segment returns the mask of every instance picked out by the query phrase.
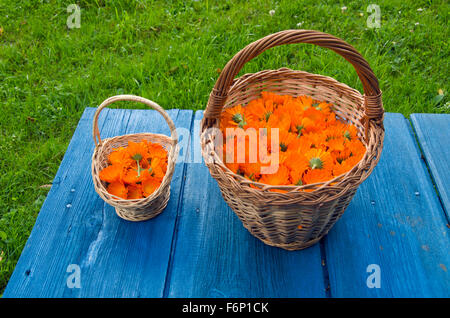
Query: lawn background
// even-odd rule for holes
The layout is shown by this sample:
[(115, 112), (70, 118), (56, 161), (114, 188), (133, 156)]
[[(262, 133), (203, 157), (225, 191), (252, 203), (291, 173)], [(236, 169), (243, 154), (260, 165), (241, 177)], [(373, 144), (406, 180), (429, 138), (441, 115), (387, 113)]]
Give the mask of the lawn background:
[[(313, 29), (330, 33), (352, 44), (368, 61), (379, 79), (386, 111), (403, 113), (406, 117), (413, 112), (450, 113), (448, 97), (449, 49), (449, 31), (448, 24), (450, 6), (448, 1), (396, 1), (392, 0), (350, 1), (277, 1), (110, 1), (103, 0), (83, 1), (22, 1), (0, 0), (0, 227), (0, 295), (4, 289), (30, 233), (38, 213), (79, 119), (85, 107), (96, 107), (107, 97), (118, 94), (135, 94), (154, 100), (165, 108), (203, 109), (220, 70), (233, 55), (247, 44), (269, 34), (285, 29)], [(335, 53), (315, 46), (302, 44), (278, 47), (268, 51), (246, 65), (241, 74), (260, 70), (287, 67), (330, 76), (361, 91), (362, 87), (351, 65)], [(367, 28), (367, 7), (371, 2), (379, 5), (381, 12), (381, 28), (373, 29)], [(67, 5), (77, 2), (81, 9), (80, 28), (69, 29), (66, 24), (68, 16)]]

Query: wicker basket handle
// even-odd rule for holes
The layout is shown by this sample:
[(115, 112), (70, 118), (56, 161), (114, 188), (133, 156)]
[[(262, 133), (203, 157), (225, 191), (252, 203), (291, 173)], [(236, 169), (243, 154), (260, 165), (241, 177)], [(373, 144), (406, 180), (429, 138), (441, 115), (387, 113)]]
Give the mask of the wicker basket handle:
[(103, 108), (115, 102), (120, 101), (133, 101), (142, 103), (159, 112), (163, 117), (167, 123), (170, 129), (171, 133), (171, 137), (174, 143), (174, 147), (177, 143), (178, 139), (175, 126), (169, 115), (165, 111), (161, 106), (152, 101), (142, 97), (133, 95), (117, 95), (108, 98), (98, 107), (94, 116), (93, 125), (93, 136), (94, 142), (96, 146), (101, 145), (102, 142), (98, 126), (98, 119), (99, 115)]
[(245, 64), (266, 50), (273, 47), (285, 44), (304, 43), (308, 43), (331, 49), (342, 56), (353, 65), (362, 83), (364, 89), (365, 109), (365, 114), (367, 119), (373, 119), (382, 124), (382, 120), (384, 112), (378, 80), (367, 62), (356, 49), (344, 41), (327, 33), (311, 30), (285, 30), (267, 36), (256, 41), (248, 45), (236, 54), (226, 65), (222, 71), (210, 95), (204, 115), (204, 127), (210, 127), (220, 115), (229, 91), (234, 79)]

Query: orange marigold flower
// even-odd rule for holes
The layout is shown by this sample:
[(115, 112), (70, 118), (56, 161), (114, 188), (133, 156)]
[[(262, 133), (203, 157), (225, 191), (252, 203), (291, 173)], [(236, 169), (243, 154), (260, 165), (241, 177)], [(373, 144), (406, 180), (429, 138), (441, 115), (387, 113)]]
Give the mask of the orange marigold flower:
[(138, 177), (137, 170), (132, 168), (128, 168), (130, 169), (127, 169), (123, 176), (123, 182), (127, 184), (134, 184), (138, 182), (140, 182), (140, 178)]
[(283, 106), (278, 109), (282, 110), (287, 113), (291, 114), (291, 116), (294, 114), (296, 114), (296, 116), (302, 116), (303, 112), (302, 106), (301, 108), (299, 104), (295, 99), (291, 98), (290, 98), (286, 100)]
[(139, 161), (147, 157), (148, 155), (148, 150), (146, 144), (143, 142), (138, 142), (128, 141), (128, 145), (127, 150), (129, 156), (134, 160)]
[(301, 121), (302, 134), (307, 133), (317, 133), (322, 131), (326, 127), (326, 123), (323, 121), (315, 121), (315, 120), (308, 117), (303, 117)]
[(152, 176), (160, 180), (162, 180), (165, 174), (164, 167), (165, 166), (161, 165), (161, 159), (157, 157), (156, 157), (151, 160), (150, 167), (148, 170), (151, 175)]
[(291, 116), (291, 120), (290, 131), (294, 133), (299, 137), (304, 133), (305, 124), (304, 121), (303, 112), (298, 110), (291, 110), (293, 111), (288, 111), (292, 114)]
[(363, 154), (359, 155), (353, 155), (346, 159), (347, 164), (351, 166), (352, 167), (359, 163), (361, 161)]
[(323, 132), (326, 137), (326, 141), (328, 141), (334, 139), (344, 138), (343, 133), (343, 127), (339, 127), (341, 126), (334, 124), (336, 125), (330, 125), (325, 128), (324, 132)]
[(258, 120), (259, 121), (267, 122), (272, 114), (273, 114), (274, 110), (273, 104), (269, 105), (265, 105), (262, 99), (257, 99), (252, 101), (246, 106), (249, 116)]
[(311, 120), (316, 123), (323, 120), (324, 118), (324, 114), (320, 111), (313, 107), (310, 107), (304, 111), (303, 115), (305, 118), (309, 118)]
[(343, 130), (343, 137), (350, 141), (357, 140), (357, 130), (355, 126), (353, 125), (345, 125), (344, 129)]
[(248, 125), (247, 121), (249, 116), (241, 105), (237, 105), (237, 106), (232, 107), (225, 110), (225, 113), (227, 113), (231, 116), (231, 120), (228, 123), (232, 126), (238, 126), (239, 128), (243, 128)]
[(108, 159), (108, 160), (112, 165), (117, 164), (118, 164), (122, 165), (127, 164), (131, 161), (127, 152), (126, 148), (122, 147), (118, 147), (120, 148), (113, 149), (113, 151), (109, 154)]
[(330, 139), (326, 142), (326, 146), (327, 146), (330, 152), (333, 151), (343, 151), (345, 148), (344, 142), (345, 143), (344, 137), (337, 137), (339, 138)]
[(282, 193), (287, 193), (288, 191), (287, 190), (277, 189), (271, 189), (268, 191)]
[(304, 156), (305, 153), (309, 151), (312, 145), (312, 141), (306, 137), (302, 136), (294, 139), (289, 145), (289, 149), (290, 153), (292, 151), (295, 155), (296, 156)]
[(336, 124), (337, 120), (336, 118), (336, 114), (333, 112), (332, 112), (327, 116), (326, 121), (326, 126), (329, 127)]
[(275, 114), (270, 117), (265, 126), (265, 127), (272, 128), (277, 128), (281, 131), (286, 130), (287, 132), (290, 128), (291, 123), (291, 119), (290, 115), (286, 113), (281, 113), (283, 114), (275, 115)]
[(138, 174), (138, 170), (133, 168), (129, 168), (126, 172), (123, 177), (123, 182), (127, 184), (132, 185), (139, 183), (148, 178), (152, 176), (151, 175), (149, 171), (150, 170), (144, 169)]
[(305, 110), (310, 107), (313, 103), (313, 99), (311, 97), (304, 95), (296, 98), (299, 103), (303, 109), (304, 110)]
[(356, 140), (351, 140), (351, 141), (347, 143), (347, 146), (353, 156), (356, 156), (361, 159), (365, 153), (366, 151), (366, 149), (362, 142), (360, 140), (354, 139)]
[(304, 184), (311, 184), (320, 182), (324, 182), (330, 180), (332, 177), (331, 170), (323, 169), (312, 169), (314, 170), (309, 170), (305, 173), (303, 178)]
[(284, 165), (289, 168), (289, 180), (291, 184), (298, 185), (302, 185), (302, 177), (305, 171), (309, 168), (307, 159), (304, 155), (296, 151), (292, 151), (294, 152), (289, 153), (284, 161)]
[(290, 170), (289, 176), (289, 180), (291, 184), (301, 186), (299, 185), (303, 185), (303, 181), (302, 180), (304, 172), (308, 169), (304, 169), (300, 168), (298, 169), (294, 169)]
[(109, 193), (117, 197), (119, 197), (123, 199), (127, 199), (127, 189), (123, 183), (121, 182), (113, 182), (108, 185), (107, 190)]
[(140, 199), (144, 197), (142, 191), (141, 185), (129, 185), (128, 188), (127, 199)]
[(324, 134), (320, 133), (312, 133), (310, 132), (301, 137), (302, 139), (303, 137), (303, 142), (309, 145), (309, 147), (318, 149), (325, 148), (325, 145), (326, 137)]
[(150, 177), (142, 182), (142, 191), (145, 197), (146, 197), (152, 194), (160, 186), (161, 182), (155, 178), (154, 177)]
[(99, 175), (100, 179), (106, 182), (110, 183), (114, 182), (118, 182), (121, 180), (123, 173), (123, 166), (119, 164), (114, 164), (109, 166), (108, 166), (100, 171)]
[(320, 111), (321, 111), (322, 114), (328, 117), (332, 110), (331, 109), (331, 104), (329, 104), (325, 102), (316, 101), (316, 103), (313, 103), (312, 106), (316, 109)]
[(278, 168), (277, 172), (273, 174), (265, 174), (261, 176), (261, 182), (266, 184), (273, 185), (285, 185), (289, 184), (289, 169), (284, 165), (280, 165)]
[(279, 133), (279, 139), (280, 151), (285, 152), (287, 151), (290, 144), (296, 139), (296, 135), (292, 133), (291, 133), (287, 130), (281, 130), (280, 128)]
[(345, 160), (340, 163), (336, 163), (333, 167), (333, 174), (334, 176), (338, 176), (347, 172), (354, 166), (352, 165), (351, 165)]
[(260, 178), (261, 174), (261, 163), (259, 162), (255, 162), (257, 163), (253, 163), (239, 164), (238, 170), (243, 173), (247, 177), (252, 180), (255, 181)]
[(347, 159), (351, 156), (351, 151), (347, 148), (345, 148), (341, 151), (335, 150), (331, 151), (331, 154), (334, 162), (339, 163), (343, 163), (341, 162)]
[(167, 152), (162, 145), (155, 143), (148, 143), (147, 147), (148, 149), (148, 153), (149, 157), (154, 158), (166, 159), (168, 158), (168, 154)]
[(331, 170), (332, 168), (332, 158), (330, 153), (325, 151), (321, 149), (316, 149), (314, 148), (307, 152), (305, 155), (307, 161), (310, 169), (313, 170), (319, 169), (320, 170)]
[(260, 94), (262, 95), (262, 99), (267, 101), (268, 100), (278, 105), (282, 105), (286, 102), (285, 101), (293, 97), (289, 96), (290, 95), (280, 95), (272, 92), (264, 91)]
[(225, 161), (225, 166), (233, 172), (233, 173), (238, 174), (240, 164), (235, 162), (230, 163), (226, 162)]

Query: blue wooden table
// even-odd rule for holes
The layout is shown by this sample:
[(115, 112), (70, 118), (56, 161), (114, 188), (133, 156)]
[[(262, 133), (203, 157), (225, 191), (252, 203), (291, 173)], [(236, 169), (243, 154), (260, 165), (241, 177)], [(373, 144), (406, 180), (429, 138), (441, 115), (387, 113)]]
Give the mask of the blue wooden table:
[[(386, 134), (382, 158), (370, 177), (363, 183), (343, 216), (320, 243), (306, 250), (291, 252), (268, 246), (251, 236), (221, 197), (218, 186), (203, 163), (199, 163), (200, 146), (184, 135), (180, 141), (186, 146), (177, 165), (171, 186), (171, 200), (163, 213), (152, 220), (135, 223), (122, 220), (94, 191), (90, 167), (94, 144), (91, 136), (92, 120), (95, 109), (87, 107), (80, 121), (22, 254), (4, 293), (4, 297), (247, 297), (450, 297), (449, 219), (450, 207), (450, 115), (414, 114), (409, 120), (400, 114), (387, 113), (385, 117)], [(104, 109), (99, 122), (103, 137), (148, 131), (168, 134), (169, 130), (156, 112), (144, 110)], [(197, 136), (202, 111), (170, 110), (169, 114), (177, 125)]]

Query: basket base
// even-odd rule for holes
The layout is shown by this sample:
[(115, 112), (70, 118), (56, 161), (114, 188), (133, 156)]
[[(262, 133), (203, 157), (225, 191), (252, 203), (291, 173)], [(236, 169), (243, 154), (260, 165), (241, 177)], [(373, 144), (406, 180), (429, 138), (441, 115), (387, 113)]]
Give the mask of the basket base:
[(132, 215), (129, 210), (118, 208), (116, 206), (115, 210), (117, 215), (121, 218), (128, 221), (138, 222), (141, 221), (145, 221), (153, 218), (160, 214), (164, 209), (165, 207), (161, 209), (154, 211), (147, 211), (139, 213), (134, 212)]
[(325, 235), (322, 236), (306, 242), (298, 242), (286, 244), (280, 244), (274, 243), (270, 241), (259, 238), (258, 239), (262, 241), (264, 243), (268, 245), (284, 249), (290, 251), (302, 250), (311, 247), (320, 241)]
[(271, 246), (280, 248), (286, 250), (291, 251), (302, 250), (311, 247), (316, 244), (324, 237), (328, 234), (328, 231), (324, 233), (320, 236), (305, 242), (306, 241), (298, 241), (287, 243), (276, 243), (264, 237), (259, 233), (259, 234), (254, 232), (244, 224), (243, 223), (244, 228), (248, 230), (250, 234), (261, 241), (265, 244)]

